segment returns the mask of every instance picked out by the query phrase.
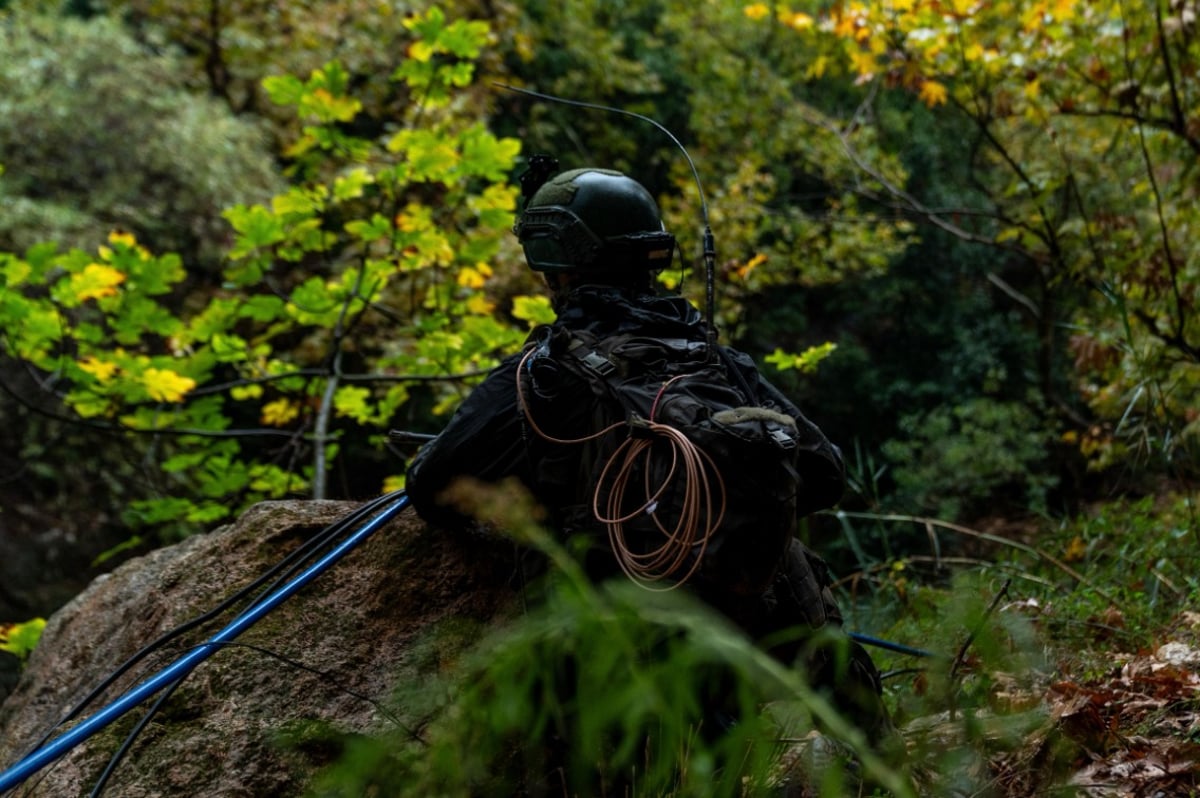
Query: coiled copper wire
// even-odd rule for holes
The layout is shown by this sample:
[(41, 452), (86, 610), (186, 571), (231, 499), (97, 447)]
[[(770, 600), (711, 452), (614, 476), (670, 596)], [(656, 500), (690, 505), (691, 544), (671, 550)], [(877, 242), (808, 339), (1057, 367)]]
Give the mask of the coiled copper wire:
[[(607, 528), (611, 548), (622, 570), (635, 583), (649, 590), (671, 590), (687, 582), (699, 568), (710, 540), (723, 520), (726, 496), (723, 478), (713, 459), (675, 426), (654, 421), (660, 402), (670, 384), (689, 375), (677, 375), (664, 383), (655, 396), (650, 412), (651, 418), (644, 422), (648, 436), (629, 435), (607, 460), (597, 480), (592, 505), (594, 517)], [(527, 362), (536, 350), (531, 348), (522, 358), (517, 369), (516, 390), (522, 410), (533, 431), (547, 441), (565, 444), (577, 444), (598, 438), (621, 427), (631, 428), (630, 422), (617, 422), (589, 435), (574, 439), (562, 439), (545, 433), (532, 417), (525, 395), (521, 375)], [(661, 545), (643, 553), (634, 552), (626, 537), (626, 523), (643, 514), (648, 514), (663, 537)], [(657, 512), (660, 498), (678, 479), (683, 481), (679, 516), (669, 530)], [(642, 468), (644, 500), (633, 510), (622, 513), (630, 483), (640, 464)], [(659, 485), (650, 484), (656, 457), (670, 456), (670, 466)], [(668, 446), (666, 456), (654, 443), (664, 443)], [(655, 585), (670, 579), (668, 586)]]

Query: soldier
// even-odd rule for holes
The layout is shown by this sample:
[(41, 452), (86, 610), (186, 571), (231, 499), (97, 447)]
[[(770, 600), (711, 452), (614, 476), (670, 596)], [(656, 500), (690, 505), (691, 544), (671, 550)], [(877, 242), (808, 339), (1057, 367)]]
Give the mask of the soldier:
[[(587, 168), (563, 172), (540, 184), (525, 185), (527, 204), (514, 228), (530, 268), (544, 275), (557, 316), (555, 324), (533, 331), (523, 351), (506, 359), (470, 394), (439, 436), (420, 450), (408, 470), (407, 489), (415, 509), (429, 523), (456, 528), (472, 523), (441, 497), (444, 489), (461, 476), (492, 484), (516, 476), (548, 512), (550, 525), (564, 537), (583, 534), (596, 543), (586, 560), (592, 575), (601, 578), (624, 571), (637, 579), (679, 581), (757, 640), (773, 636), (770, 653), (786, 664), (805, 667), (810, 683), (828, 689), (837, 705), (875, 740), (889, 735), (891, 727), (880, 696), (879, 674), (866, 651), (848, 639), (840, 641), (840, 654), (806, 645), (817, 630), (839, 630), (842, 622), (824, 562), (794, 537), (796, 519), (838, 503), (844, 488), (844, 466), (839, 449), (758, 371), (747, 355), (722, 346), (714, 356), (709, 325), (684, 297), (657, 293), (655, 275), (670, 263), (676, 240), (664, 228), (654, 199), (640, 183), (614, 170)], [(739, 463), (713, 474), (725, 496), (735, 496), (742, 480), (771, 485), (780, 501), (759, 501), (748, 511), (730, 501), (719, 525), (686, 539), (671, 569), (639, 573), (636, 566), (657, 550), (649, 538), (662, 535), (648, 519), (691, 501), (669, 491), (651, 497), (632, 511), (601, 496), (596, 486), (628, 438), (628, 408), (620, 406), (603, 382), (613, 363), (603, 352), (651, 352), (645, 360), (682, 362), (719, 370), (724, 382), (740, 386), (757, 424), (769, 419), (776, 433), (786, 433), (790, 464), (760, 477), (757, 463)], [(632, 516), (618, 541), (612, 535), (615, 517)]]

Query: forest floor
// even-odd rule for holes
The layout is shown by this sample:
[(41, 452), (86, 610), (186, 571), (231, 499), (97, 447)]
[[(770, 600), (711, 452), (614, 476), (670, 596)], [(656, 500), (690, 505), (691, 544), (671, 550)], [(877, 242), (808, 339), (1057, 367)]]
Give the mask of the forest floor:
[(952, 794), (1021, 798), (1037, 796), (1086, 796), (1090, 798), (1162, 798), (1200, 795), (1200, 532), (1190, 493), (1107, 506), (1068, 525), (1008, 525), (984, 545), (975, 536), (957, 575), (936, 584), (912, 562), (929, 559), (910, 556), (875, 576), (875, 585), (890, 591), (892, 625), (880, 628), (888, 639), (919, 642), (953, 661), (948, 665), (887, 654), (875, 657), (883, 670), (898, 674), (885, 682), (914, 759), (940, 774), (937, 781), (960, 780)]
[(1196, 795), (1200, 789), (1200, 612), (1184, 611), (1156, 649), (1106, 652), (1107, 663), (1095, 660), (1084, 673), (1061, 672), (1039, 693), (1016, 694), (1005, 697), (1016, 704), (1038, 707), (1046, 721), (1015, 748), (995, 755), (990, 762), (991, 775), (1001, 796), (1070, 794), (1100, 798), (1152, 798)]

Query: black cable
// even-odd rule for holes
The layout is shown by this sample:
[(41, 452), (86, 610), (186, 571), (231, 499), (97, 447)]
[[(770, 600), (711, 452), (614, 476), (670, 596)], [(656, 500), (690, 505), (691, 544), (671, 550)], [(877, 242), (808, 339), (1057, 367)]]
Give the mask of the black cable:
[(209, 642), (199, 645), (245, 648), (278, 660), (296, 669), (317, 675), (339, 691), (369, 704), (377, 710), (382, 716), (417, 742), (426, 743), (419, 733), (410, 728), (381, 702), (367, 695), (354, 690), (338, 682), (335, 673), (311, 666), (261, 645), (239, 641), (225, 641), (218, 643)]
[[(407, 734), (413, 740), (425, 744), (425, 740), (380, 702), (371, 697), (340, 684), (331, 672), (319, 669), (262, 646), (236, 641), (226, 641), (218, 643), (208, 642), (189, 648), (194, 651), (205, 646), (234, 647), (245, 648), (276, 659), (294, 668), (319, 676), (329, 685), (346, 694), (370, 704), (385, 718)], [(113, 754), (90, 793), (88, 798), (100, 798), (116, 768), (132, 748), (134, 743), (152, 719), (171, 696), (183, 683), (191, 673), (182, 676), (165, 690), (126, 737), (119, 749)]]
[(112, 756), (89, 794), (89, 798), (99, 798), (113, 773), (120, 762), (132, 747), (136, 739), (161, 707), (179, 687), (186, 677), (182, 677), (167, 688), (157, 699), (126, 737), (119, 749)]

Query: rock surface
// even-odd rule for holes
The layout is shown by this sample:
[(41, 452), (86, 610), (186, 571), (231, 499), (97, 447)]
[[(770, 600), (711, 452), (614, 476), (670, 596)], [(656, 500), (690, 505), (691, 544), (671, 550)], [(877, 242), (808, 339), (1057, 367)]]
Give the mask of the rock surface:
[[(232, 646), (210, 657), (176, 691), (114, 773), (104, 794), (129, 798), (156, 796), (299, 796), (312, 773), (333, 755), (326, 747), (281, 745), (280, 734), (313, 721), (348, 734), (384, 728), (389, 722), (365, 696), (387, 703), (397, 682), (419, 680), (439, 669), (485, 626), (502, 618), (516, 606), (506, 545), (462, 538), (429, 529), (407, 509), (310, 585), (240, 636), (237, 642), (263, 647), (323, 673), (314, 673), (251, 648)], [(0, 707), (0, 770), (8, 767), (121, 662), (168, 630), (209, 610), (282, 559), (293, 549), (357, 507), (353, 502), (263, 502), (233, 524), (140, 557), (99, 578), (52, 617), (13, 694)], [(22, 796), (87, 796), (110, 757), (145, 710), (138, 707), (27, 781)], [(227, 615), (146, 660), (117, 685), (126, 686), (160, 670), (228, 623)], [(86, 718), (117, 695), (111, 691), (81, 715)]]

